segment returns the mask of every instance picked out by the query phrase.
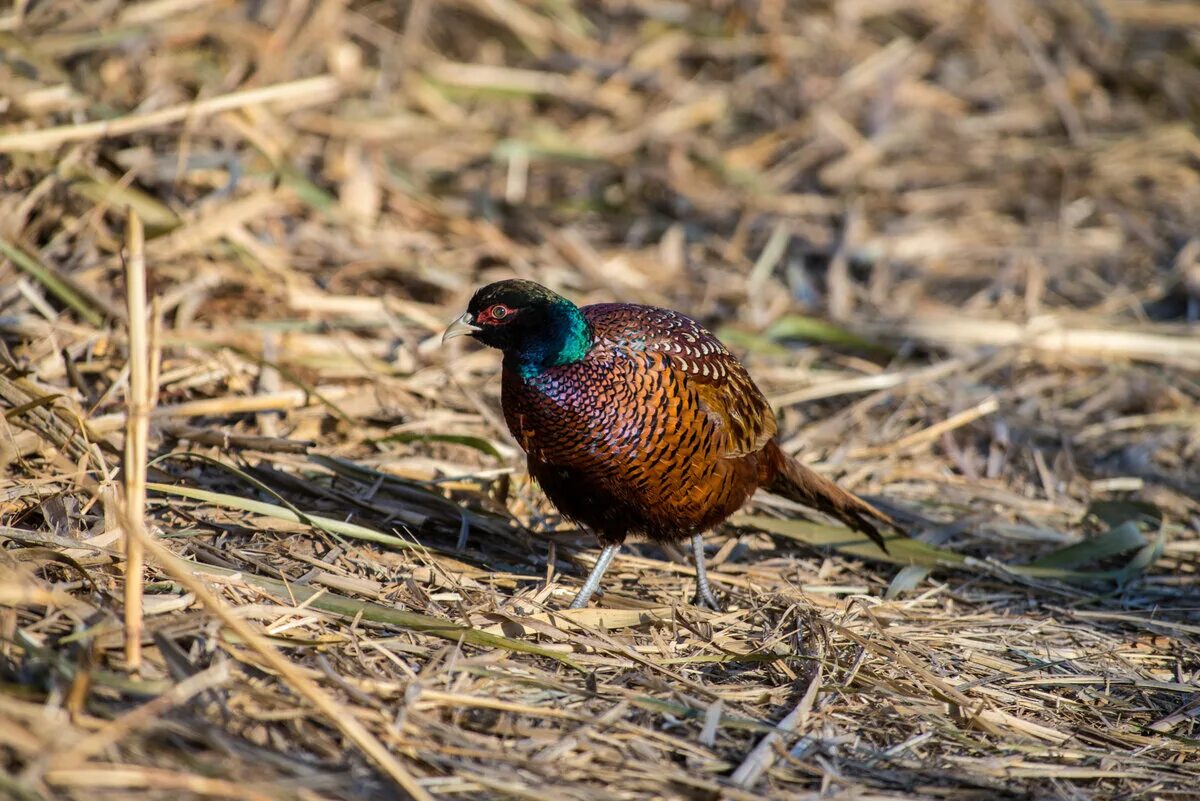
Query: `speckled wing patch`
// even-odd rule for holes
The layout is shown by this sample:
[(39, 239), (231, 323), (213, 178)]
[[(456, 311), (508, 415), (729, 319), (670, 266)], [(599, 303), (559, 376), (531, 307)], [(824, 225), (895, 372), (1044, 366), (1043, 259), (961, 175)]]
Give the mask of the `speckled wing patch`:
[(724, 449), (726, 457), (739, 457), (758, 451), (777, 434), (776, 420), (768, 403), (743, 366), (716, 337), (690, 317), (668, 309), (627, 304), (597, 304), (583, 309), (600, 347), (625, 352), (634, 357), (647, 358), (681, 374), (679, 383), (688, 385), (698, 394), (706, 412), (713, 418), (725, 437)]

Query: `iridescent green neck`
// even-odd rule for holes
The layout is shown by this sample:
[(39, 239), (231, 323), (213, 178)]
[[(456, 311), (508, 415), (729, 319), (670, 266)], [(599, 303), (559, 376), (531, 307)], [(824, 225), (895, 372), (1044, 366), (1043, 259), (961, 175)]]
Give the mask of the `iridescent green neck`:
[(566, 365), (582, 360), (586, 356), (592, 345), (592, 331), (579, 308), (569, 301), (563, 299), (550, 306), (546, 312), (546, 324), (537, 337), (526, 343), (515, 353), (518, 369), (524, 378), (534, 377), (550, 367)]

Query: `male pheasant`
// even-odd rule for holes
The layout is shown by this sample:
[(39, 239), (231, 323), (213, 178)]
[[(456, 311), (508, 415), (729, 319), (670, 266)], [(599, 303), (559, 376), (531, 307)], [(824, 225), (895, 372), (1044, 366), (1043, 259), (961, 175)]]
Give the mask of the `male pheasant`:
[(717, 609), (705, 571), (702, 535), (736, 511), (761, 487), (835, 517), (885, 546), (873, 520), (897, 527), (889, 516), (784, 454), (776, 440), (777, 424), (770, 406), (741, 363), (713, 335), (691, 318), (667, 309), (623, 303), (606, 303), (581, 307), (533, 281), (505, 280), (478, 289), (464, 314), (446, 330), (442, 341), (464, 334), (503, 352), (502, 407), (508, 427), (527, 455), (529, 471), (564, 516), (594, 531), (605, 547), (570, 608), (584, 607), (625, 538), (632, 534), (663, 541), (691, 538), (696, 567), (698, 600)]

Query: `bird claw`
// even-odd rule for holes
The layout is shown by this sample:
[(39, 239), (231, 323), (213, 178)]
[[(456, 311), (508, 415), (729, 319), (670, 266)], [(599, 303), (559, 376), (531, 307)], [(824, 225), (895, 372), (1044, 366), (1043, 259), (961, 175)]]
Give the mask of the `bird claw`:
[(698, 588), (696, 593), (692, 600), (692, 604), (696, 606), (709, 609), (716, 612), (721, 612), (722, 608), (713, 595), (711, 590), (705, 591), (705, 588)]

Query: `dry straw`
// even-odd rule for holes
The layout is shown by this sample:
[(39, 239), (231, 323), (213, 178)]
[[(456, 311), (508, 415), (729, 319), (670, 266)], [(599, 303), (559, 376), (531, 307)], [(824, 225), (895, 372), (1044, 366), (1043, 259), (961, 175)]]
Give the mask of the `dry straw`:
[[(144, 228), (136, 212), (130, 211), (127, 232), (128, 260), (126, 272), (129, 366), (128, 410), (124, 462), (125, 492), (125, 513), (133, 526), (143, 531), (146, 509), (146, 472), (148, 445), (149, 417), (156, 392), (150, 381), (150, 352), (147, 319), (149, 312), (146, 293), (146, 266), (144, 248)], [(141, 642), (143, 635), (143, 580), (144, 556), (141, 537), (127, 533), (123, 540), (126, 560), (125, 607), (126, 660), (131, 671), (138, 671), (141, 666)]]
[[(575, 3), (510, 0), (392, 3), (186, 0), (92, 3), (45, 0), (0, 11), (0, 779), (0, 795), (23, 799), (226, 798), (818, 799), (1191, 798), (1200, 779), (1200, 628), (1197, 624), (1200, 504), (1200, 47), (1194, 3), (1120, 2)], [(497, 355), (470, 347), (440, 349), (437, 336), (479, 283), (512, 274), (538, 279), (585, 302), (620, 299), (670, 305), (701, 317), (737, 351), (778, 408), (784, 448), (884, 505), (920, 537), (878, 548), (766, 496), (710, 540), (711, 578), (728, 607), (717, 614), (687, 604), (692, 568), (675, 551), (639, 544), (615, 559), (604, 596), (589, 610), (562, 610), (594, 556), (594, 542), (557, 517), (528, 479), (498, 411)]]

